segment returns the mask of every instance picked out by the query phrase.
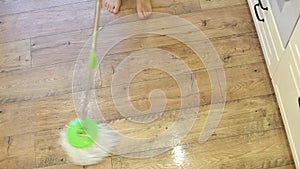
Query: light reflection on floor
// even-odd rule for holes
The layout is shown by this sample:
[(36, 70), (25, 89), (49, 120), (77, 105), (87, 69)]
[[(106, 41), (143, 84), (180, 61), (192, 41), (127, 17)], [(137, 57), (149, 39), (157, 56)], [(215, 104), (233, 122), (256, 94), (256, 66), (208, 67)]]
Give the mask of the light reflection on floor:
[(177, 166), (179, 166), (183, 165), (184, 160), (185, 156), (185, 153), (182, 147), (183, 146), (176, 146), (173, 150), (172, 155), (173, 153), (173, 160)]

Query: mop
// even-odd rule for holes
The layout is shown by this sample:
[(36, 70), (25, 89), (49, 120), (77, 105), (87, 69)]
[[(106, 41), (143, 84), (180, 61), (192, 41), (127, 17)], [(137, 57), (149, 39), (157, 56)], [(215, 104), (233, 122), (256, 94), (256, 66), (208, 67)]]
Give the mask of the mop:
[(93, 32), (92, 46), (89, 53), (88, 68), (89, 66), (88, 81), (86, 87), (85, 93), (85, 97), (83, 101), (83, 105), (82, 112), (78, 114), (82, 117), (80, 117), (75, 119), (68, 123), (65, 128), (60, 134), (60, 143), (62, 147), (68, 155), (71, 162), (78, 165), (90, 165), (98, 163), (107, 157), (117, 143), (117, 132), (111, 129), (104, 124), (98, 124), (93, 120), (87, 117), (87, 110), (88, 100), (90, 93), (90, 87), (92, 80), (92, 75), (94, 70), (96, 66), (96, 52), (97, 32), (99, 25), (100, 10), (102, 5), (101, 0), (97, 0), (96, 4), (94, 25)]

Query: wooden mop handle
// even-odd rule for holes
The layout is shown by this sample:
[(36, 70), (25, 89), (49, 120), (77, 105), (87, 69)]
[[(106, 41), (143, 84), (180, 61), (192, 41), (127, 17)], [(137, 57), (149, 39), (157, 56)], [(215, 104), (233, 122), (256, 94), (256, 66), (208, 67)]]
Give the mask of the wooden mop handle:
[(91, 49), (89, 53), (88, 68), (89, 66), (88, 80), (85, 89), (85, 97), (83, 102), (83, 106), (81, 116), (82, 120), (83, 119), (87, 118), (87, 110), (86, 110), (88, 103), (90, 92), (91, 83), (93, 75), (94, 68), (96, 67), (96, 54), (97, 38), (98, 28), (99, 26), (100, 12), (102, 5), (102, 0), (96, 0), (96, 4), (94, 21), (94, 25), (92, 39), (92, 44)]
[(95, 68), (96, 64), (96, 54), (97, 38), (98, 30), (99, 26), (100, 12), (102, 5), (102, 0), (96, 0), (95, 16), (94, 21), (94, 25), (92, 39), (92, 44), (89, 56), (89, 61), (88, 65), (90, 70), (93, 70)]
[(102, 6), (102, 0), (96, 0), (95, 16), (94, 23), (93, 34), (92, 49), (92, 50), (96, 50), (97, 40), (97, 34), (99, 26), (100, 11)]

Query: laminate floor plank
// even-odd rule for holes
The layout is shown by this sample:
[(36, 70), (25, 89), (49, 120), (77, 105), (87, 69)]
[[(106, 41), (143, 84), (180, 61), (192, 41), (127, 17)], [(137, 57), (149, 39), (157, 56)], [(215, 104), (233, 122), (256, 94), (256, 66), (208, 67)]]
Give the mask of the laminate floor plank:
[(8, 43), (0, 44), (0, 60), (1, 58), (0, 65), (0, 72), (16, 70), (25, 69), (31, 68), (31, 55), (30, 44), (30, 40), (26, 39), (28, 40), (17, 41)]

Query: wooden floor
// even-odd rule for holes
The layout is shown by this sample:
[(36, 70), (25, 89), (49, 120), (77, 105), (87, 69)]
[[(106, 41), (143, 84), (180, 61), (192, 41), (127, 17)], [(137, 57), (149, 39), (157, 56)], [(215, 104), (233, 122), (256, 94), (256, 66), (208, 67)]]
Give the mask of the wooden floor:
[[(58, 143), (59, 131), (75, 116), (75, 112), (72, 98), (72, 78), (75, 60), (84, 44), (91, 34), (93, 24), (94, 0), (49, 0), (45, 1), (33, 0), (5, 0), (0, 2), (0, 147), (0, 169), (7, 169), (73, 169), (77, 168), (126, 169), (155, 168), (173, 169), (177, 168), (192, 169), (243, 169), (258, 168), (291, 169), (295, 168), (284, 128), (258, 40), (246, 0), (174, 0), (170, 1), (158, 0), (152, 0), (155, 12), (165, 12), (179, 16), (191, 22), (204, 32), (217, 50), (225, 70), (227, 82), (227, 101), (223, 117), (213, 136), (204, 144), (198, 144), (198, 138), (209, 108), (211, 99), (210, 82), (202, 63), (197, 60), (195, 54), (187, 47), (173, 39), (156, 35), (139, 35), (124, 41), (114, 47), (108, 54), (110, 59), (104, 59), (98, 87), (100, 107), (114, 128), (127, 135), (149, 137), (167, 130), (174, 120), (173, 112), (177, 113), (180, 102), (179, 97), (179, 91), (174, 80), (164, 73), (157, 70), (148, 70), (140, 73), (133, 81), (130, 92), (133, 104), (137, 109), (144, 110), (150, 107), (147, 98), (148, 92), (157, 87), (165, 90), (168, 101), (164, 117), (148, 125), (139, 125), (128, 122), (117, 113), (112, 103), (109, 86), (113, 72), (112, 68), (118, 64), (127, 53), (149, 47), (157, 47), (174, 52), (184, 60), (194, 72), (201, 91), (201, 104), (198, 118), (192, 129), (184, 140), (176, 149), (180, 148), (181, 153), (180, 162), (176, 161), (175, 149), (151, 158), (141, 159), (132, 159), (114, 155), (107, 158), (100, 164), (92, 166), (75, 166), (68, 163), (66, 156)], [(117, 17), (103, 11), (101, 24), (104, 25), (111, 20), (121, 16), (135, 12), (135, 4), (132, 0), (128, 1), (124, 0), (121, 13)]]

